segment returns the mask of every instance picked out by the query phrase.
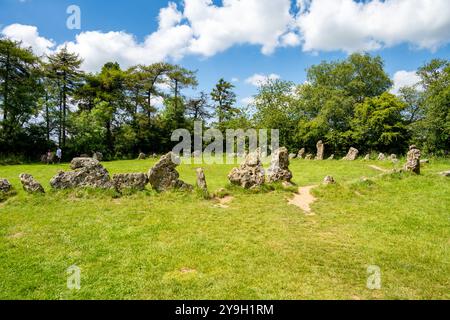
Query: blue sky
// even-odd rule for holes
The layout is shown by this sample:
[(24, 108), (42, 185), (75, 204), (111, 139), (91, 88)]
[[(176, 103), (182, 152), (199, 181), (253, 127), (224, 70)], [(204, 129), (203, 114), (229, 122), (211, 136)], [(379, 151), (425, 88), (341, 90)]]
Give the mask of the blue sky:
[[(88, 70), (94, 70), (103, 60), (117, 59), (121, 64), (144, 63), (162, 59), (180, 64), (189, 69), (198, 70), (199, 90), (210, 91), (219, 78), (233, 79), (240, 101), (256, 93), (256, 86), (246, 80), (257, 74), (264, 76), (271, 75), (299, 83), (305, 82), (305, 69), (324, 60), (344, 59), (350, 52), (364, 50), (382, 56), (386, 64), (386, 70), (402, 84), (414, 81), (413, 71), (432, 58), (450, 58), (450, 0), (387, 0), (383, 2), (369, 1), (358, 4), (349, 0), (332, 0), (332, 9), (330, 0), (302, 0), (297, 2), (288, 0), (247, 0), (248, 6), (240, 6), (237, 0), (216, 1), (198, 0), (174, 1), (176, 7), (165, 0), (108, 1), (104, 0), (0, 0), (0, 32), (14, 38), (23, 40), (41, 53), (49, 52), (66, 42), (71, 42), (73, 46), (90, 64)], [(67, 7), (74, 4), (81, 8), (81, 30), (70, 30), (66, 27)], [(169, 32), (155, 35), (155, 40), (146, 42), (146, 38), (160, 29)], [(136, 48), (135, 56), (123, 53), (128, 46)], [(76, 35), (93, 31), (83, 40), (76, 41)], [(121, 43), (120, 48), (108, 49), (108, 42)], [(167, 8), (165, 17), (158, 19), (162, 8)], [(259, 13), (248, 19), (250, 10)], [(417, 18), (411, 13), (411, 9), (417, 9)], [(340, 21), (346, 21), (347, 14), (349, 23), (343, 26)], [(113, 35), (108, 39), (108, 32), (121, 32)], [(16, 25), (36, 28), (31, 30)], [(92, 43), (96, 44), (95, 50), (91, 50)]]

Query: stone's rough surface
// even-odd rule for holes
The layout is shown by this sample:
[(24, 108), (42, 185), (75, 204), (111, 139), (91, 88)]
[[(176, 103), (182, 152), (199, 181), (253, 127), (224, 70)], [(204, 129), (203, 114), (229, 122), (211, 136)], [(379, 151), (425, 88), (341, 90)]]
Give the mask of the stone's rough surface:
[(32, 175), (28, 174), (21, 174), (19, 177), (25, 191), (29, 193), (45, 193), (44, 189), (41, 184), (34, 179)]
[(260, 151), (259, 149), (247, 155), (244, 161), (239, 168), (234, 168), (228, 176), (229, 181), (233, 184), (238, 185), (242, 187), (247, 189), (257, 187), (264, 184), (265, 180), (265, 172), (261, 162), (260, 155)]
[(298, 152), (298, 156), (296, 156), (300, 159), (303, 159), (305, 155), (306, 151), (305, 148), (303, 148)]
[(193, 187), (179, 179), (179, 174), (176, 170), (176, 168), (180, 163), (180, 158), (171, 152), (160, 158), (159, 162), (155, 164), (155, 166), (148, 172), (149, 181), (153, 188), (159, 192), (168, 191), (166, 190), (175, 189), (192, 190)]
[(296, 154), (292, 153), (288, 155), (288, 158), (290, 159), (294, 159), (298, 156)]
[(445, 171), (440, 173), (440, 175), (446, 177), (450, 177), (450, 169), (449, 171)]
[(405, 170), (411, 172), (418, 174), (420, 174), (420, 162), (421, 152), (415, 145), (411, 145), (413, 146), (410, 146), (409, 151), (407, 155), (407, 162), (405, 165)]
[(78, 157), (81, 158), (89, 158), (91, 157), (87, 154), (82, 154)]
[(333, 154), (327, 159), (330, 160), (334, 160), (335, 155)]
[(389, 156), (389, 160), (393, 161), (397, 160), (397, 155), (396, 154), (392, 154)]
[(145, 154), (141, 152), (138, 157), (138, 160), (145, 160), (146, 158), (146, 154)]
[(319, 141), (316, 146), (317, 150), (316, 160), (322, 160), (324, 159), (325, 147), (322, 141)]
[(276, 182), (291, 182), (292, 177), (293, 177), (292, 173), (289, 169), (289, 160), (288, 151), (284, 146), (273, 153), (270, 167), (268, 170), (267, 178), (269, 183)]
[(353, 161), (357, 159), (359, 152), (357, 149), (352, 147), (349, 151), (347, 155), (344, 159), (344, 160)]
[(334, 184), (335, 182), (334, 178), (331, 176), (326, 176), (324, 179), (323, 183), (328, 185), (329, 184)]
[(311, 160), (315, 157), (311, 154), (308, 154), (305, 156), (305, 160)]
[(100, 161), (103, 161), (103, 154), (100, 152), (94, 152), (93, 157), (93, 159)]
[(112, 180), (114, 185), (115, 189), (119, 191), (125, 189), (140, 190), (140, 191), (144, 190), (149, 181), (147, 175), (144, 173), (132, 173), (128, 174), (118, 174), (114, 175)]
[(385, 161), (386, 160), (386, 156), (382, 153), (380, 153), (377, 159), (379, 161)]
[(369, 161), (370, 159), (370, 154), (367, 154), (364, 159), (365, 161)]
[(0, 179), (0, 192), (5, 193), (7, 193), (12, 190), (12, 185), (10, 183), (7, 179)]
[(201, 168), (197, 168), (199, 169), (196, 169), (197, 183), (197, 187), (203, 190), (207, 190), (207, 185), (206, 178), (204, 172), (205, 171)]
[(74, 158), (70, 165), (71, 169), (76, 171), (65, 172), (61, 171), (51, 179), (50, 183), (53, 189), (87, 188), (92, 188), (109, 189), (113, 187), (113, 185), (108, 172), (98, 161), (92, 158)]

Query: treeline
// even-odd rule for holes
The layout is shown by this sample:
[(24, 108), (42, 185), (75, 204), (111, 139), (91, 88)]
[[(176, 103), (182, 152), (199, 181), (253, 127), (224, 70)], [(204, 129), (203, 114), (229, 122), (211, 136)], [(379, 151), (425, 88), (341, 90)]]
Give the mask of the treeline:
[[(177, 143), (170, 141), (173, 130), (181, 128), (192, 130), (194, 121), (203, 120), (207, 125), (224, 131), (228, 128), (264, 128), (280, 130), (280, 143), (295, 151), (302, 147), (313, 148), (318, 140), (323, 140), (332, 153), (344, 153), (349, 146), (356, 146), (362, 151), (403, 152), (411, 142), (431, 153), (442, 154), (449, 150), (450, 118), (450, 61), (434, 60), (417, 71), (422, 80), (416, 87), (402, 89), (399, 97), (388, 93), (393, 84), (384, 70), (383, 61), (378, 57), (360, 54), (351, 55), (347, 60), (316, 65), (308, 69), (308, 81), (301, 85), (279, 80), (264, 82), (250, 107), (237, 108), (233, 84), (221, 79), (210, 93), (201, 92), (188, 98), (184, 92), (194, 92), (198, 84), (196, 72), (170, 63), (156, 63), (148, 66), (138, 65), (123, 71), (115, 61), (105, 64), (100, 72), (94, 74), (81, 72), (81, 58), (64, 48), (49, 57), (38, 57), (19, 43), (8, 39), (0, 39), (0, 158), (36, 160), (43, 154), (60, 146), (63, 150), (65, 159), (82, 154), (101, 152), (109, 159), (135, 158), (138, 153), (164, 153)], [(157, 108), (162, 102), (163, 108)]]

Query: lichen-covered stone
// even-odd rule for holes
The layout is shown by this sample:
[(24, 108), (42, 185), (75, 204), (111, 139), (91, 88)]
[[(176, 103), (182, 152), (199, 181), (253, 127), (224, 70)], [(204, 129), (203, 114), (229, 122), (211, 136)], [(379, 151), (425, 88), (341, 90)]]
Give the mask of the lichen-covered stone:
[(304, 158), (306, 152), (305, 148), (301, 148), (303, 149), (299, 150), (297, 158), (302, 159)]
[(176, 168), (180, 163), (180, 158), (171, 152), (161, 157), (160, 161), (149, 171), (148, 175), (150, 183), (154, 189), (160, 192), (165, 191), (172, 189), (192, 190), (193, 187), (179, 179), (179, 174), (176, 170)]
[(385, 161), (386, 159), (386, 157), (384, 153), (380, 153), (377, 159), (379, 161)]
[(332, 184), (336, 183), (335, 182), (334, 178), (331, 176), (326, 176), (324, 179), (323, 183), (327, 185)]
[(45, 193), (44, 189), (41, 184), (34, 179), (32, 175), (28, 174), (20, 174), (20, 176), (19, 177), (25, 191), (29, 193)]
[(325, 147), (322, 141), (318, 141), (318, 142), (316, 146), (317, 150), (316, 160), (322, 160), (324, 159)]
[(141, 152), (138, 157), (138, 160), (145, 160), (146, 158), (146, 154), (145, 154)]
[(349, 161), (353, 161), (357, 159), (359, 152), (359, 150), (355, 148), (351, 147), (348, 153), (344, 159), (345, 160)]
[(90, 188), (109, 189), (113, 187), (111, 179), (108, 172), (99, 162), (99, 161), (92, 158), (74, 158), (71, 163), (70, 166), (73, 171), (67, 172), (60, 171), (57, 175), (52, 178), (50, 182), (52, 188), (57, 189), (86, 188)]
[(114, 186), (117, 191), (120, 191), (126, 189), (138, 190), (140, 191), (144, 190), (149, 181), (148, 176), (144, 173), (131, 173), (127, 174), (117, 174), (113, 175), (112, 181)]
[(196, 169), (197, 183), (197, 187), (205, 191), (207, 191), (207, 185), (206, 178), (204, 172), (205, 171), (201, 168), (197, 168), (199, 169)]
[(93, 159), (100, 161), (103, 161), (103, 154), (100, 152), (94, 152), (93, 157)]
[(259, 149), (247, 155), (244, 161), (239, 168), (234, 168), (228, 176), (229, 181), (233, 184), (238, 185), (244, 188), (248, 189), (260, 186), (264, 184), (265, 180), (265, 171), (262, 165), (260, 157), (260, 151)]
[(312, 160), (314, 157), (314, 155), (310, 154), (308, 154), (305, 156), (305, 160)]
[(6, 179), (0, 179), (0, 192), (4, 193), (8, 193), (9, 192), (12, 190), (12, 186), (8, 180)]
[(291, 182), (292, 177), (293, 177), (292, 173), (289, 169), (289, 158), (288, 151), (284, 146), (273, 153), (270, 167), (267, 172), (267, 178), (269, 183), (278, 182)]
[(418, 174), (420, 174), (420, 169), (421, 163), (420, 165), (421, 152), (415, 145), (411, 145), (413, 146), (410, 146), (409, 151), (407, 155), (407, 162), (405, 165), (405, 170), (411, 172)]

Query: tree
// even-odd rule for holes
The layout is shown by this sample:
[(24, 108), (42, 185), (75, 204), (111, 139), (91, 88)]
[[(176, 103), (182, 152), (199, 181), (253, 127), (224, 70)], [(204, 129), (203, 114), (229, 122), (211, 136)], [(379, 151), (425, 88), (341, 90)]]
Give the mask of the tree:
[(180, 91), (184, 88), (192, 87), (193, 88), (197, 86), (198, 82), (196, 78), (196, 72), (188, 70), (175, 64), (167, 74), (171, 82), (172, 88), (174, 92), (174, 105), (175, 111), (178, 107), (178, 103), (180, 96)]
[(66, 143), (66, 122), (68, 111), (68, 99), (74, 92), (79, 85), (83, 74), (80, 70), (80, 68), (82, 61), (77, 54), (70, 53), (65, 46), (55, 54), (48, 56), (49, 64), (49, 73), (53, 79), (56, 79), (60, 90), (60, 118), (59, 143), (60, 146), (64, 147)]
[(189, 99), (186, 103), (186, 109), (188, 116), (192, 118), (194, 121), (199, 120), (205, 121), (211, 118), (211, 113), (208, 111), (211, 107), (209, 103), (209, 95), (202, 91), (198, 97)]
[(236, 87), (229, 82), (225, 81), (224, 78), (220, 79), (211, 93), (211, 97), (215, 104), (215, 114), (217, 118), (218, 122), (218, 126), (220, 130), (224, 130), (224, 122), (231, 120), (234, 114), (236, 114), (237, 110), (234, 106), (236, 102), (236, 95), (232, 90)]

